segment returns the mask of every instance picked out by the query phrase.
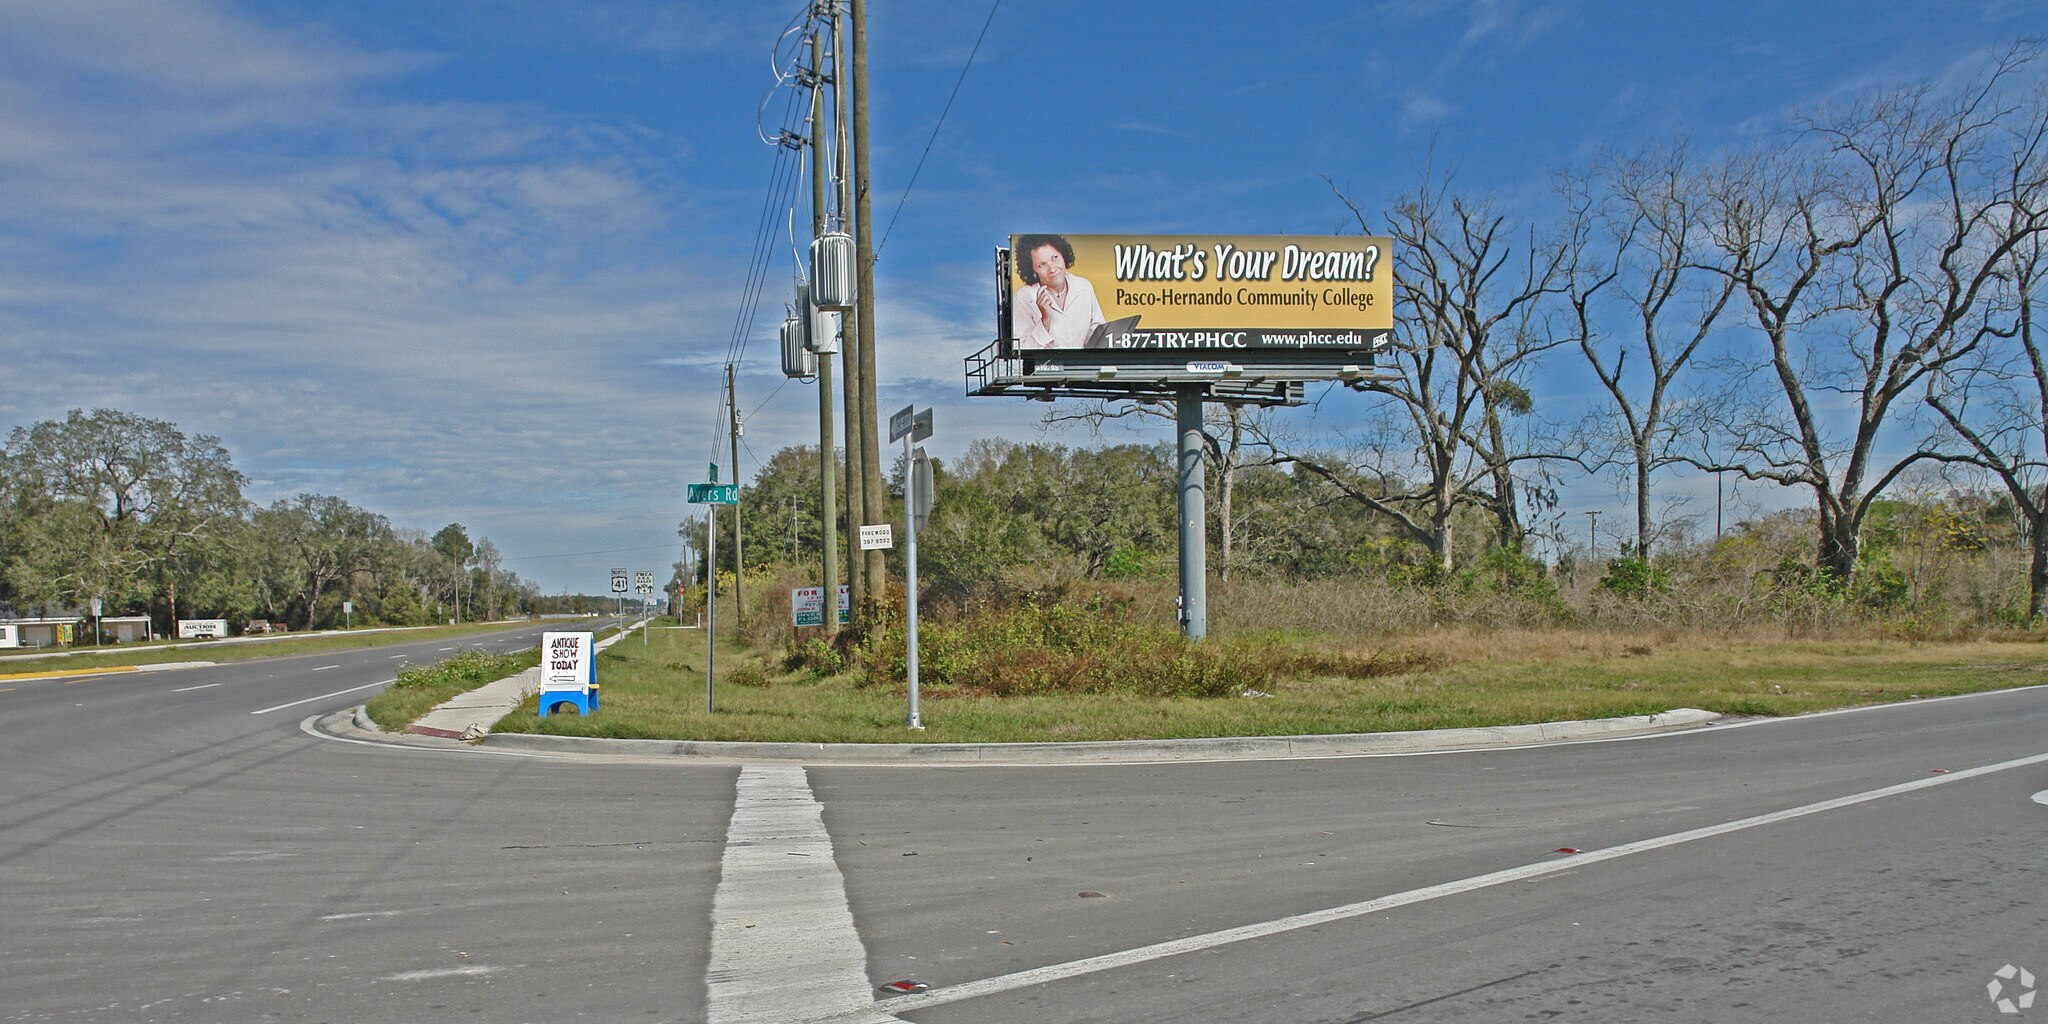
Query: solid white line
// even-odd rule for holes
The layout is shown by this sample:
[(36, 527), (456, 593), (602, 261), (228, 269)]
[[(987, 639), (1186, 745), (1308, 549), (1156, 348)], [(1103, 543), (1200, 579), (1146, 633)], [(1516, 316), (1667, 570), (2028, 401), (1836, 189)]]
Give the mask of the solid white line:
[(1853, 795), (1598, 850), (1594, 850), (1360, 902), (1161, 943), (890, 999), (887, 1007), (898, 1014), (924, 1007), (991, 995), (1339, 921), (1504, 884), (1530, 880), (1577, 869), (1593, 864), (1764, 826), (1968, 779), (2048, 762), (2046, 753), (1919, 780)]
[(396, 680), (385, 680), (379, 682), (346, 689), (305, 699), (250, 712), (253, 715), (260, 715), (362, 690), (391, 684)]
[(213, 683), (175, 689), (170, 692), (179, 693), (221, 686), (225, 684), (219, 683)]
[(338, 665), (328, 665), (311, 669), (310, 671), (315, 672), (330, 670), (339, 667)]
[(788, 1023), (830, 1020), (897, 1021), (875, 1010), (865, 969), (866, 955), (855, 926), (822, 814), (801, 766), (748, 766), (741, 770), (714, 900), (710, 956), (707, 972), (707, 1019), (711, 1024)]
[(2048, 805), (2048, 790), (2044, 790), (2036, 793), (2031, 797), (2032, 801), (2039, 804)]

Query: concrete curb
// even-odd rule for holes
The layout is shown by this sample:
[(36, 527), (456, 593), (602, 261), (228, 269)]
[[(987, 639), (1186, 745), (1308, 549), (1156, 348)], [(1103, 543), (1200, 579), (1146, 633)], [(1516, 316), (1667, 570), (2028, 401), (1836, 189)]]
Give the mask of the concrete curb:
[(1678, 709), (1654, 715), (1567, 722), (1423, 731), (1325, 735), (1047, 743), (927, 744), (790, 743), (611, 739), (516, 733), (469, 733), (411, 728), (412, 735), (382, 733), (359, 709), (323, 718), (315, 727), (333, 736), (413, 744), (470, 739), (499, 751), (725, 763), (790, 763), (856, 766), (983, 765), (1068, 765), (1306, 759), (1498, 749), (1568, 741), (1626, 737), (1699, 728), (1722, 719), (1722, 714), (1695, 709)]

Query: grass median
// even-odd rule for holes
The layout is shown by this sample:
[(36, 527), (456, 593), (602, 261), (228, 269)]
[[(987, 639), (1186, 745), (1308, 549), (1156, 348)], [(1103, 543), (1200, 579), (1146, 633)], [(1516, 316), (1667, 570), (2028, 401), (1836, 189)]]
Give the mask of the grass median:
[(920, 695), (924, 732), (907, 730), (905, 684), (783, 669), (783, 658), (720, 641), (712, 712), (705, 711), (704, 634), (700, 630), (656, 627), (645, 641), (633, 635), (599, 655), (602, 709), (587, 717), (562, 713), (540, 718), (531, 697), (493, 731), (622, 738), (808, 742), (1032, 742), (1379, 732), (1561, 721), (1649, 714), (1686, 706), (1740, 715), (1783, 715), (1848, 706), (2000, 689), (2048, 682), (2048, 647), (2035, 637), (1948, 642), (1780, 640), (1713, 637), (1662, 639), (1560, 630), (1468, 632), (1452, 628), (1389, 640), (1369, 648), (1347, 648), (1324, 639), (1282, 636), (1237, 638), (1245, 657), (1262, 650), (1290, 668), (1246, 697), (1241, 689), (1217, 696), (1153, 696), (1133, 691), (993, 694), (970, 684), (925, 685)]

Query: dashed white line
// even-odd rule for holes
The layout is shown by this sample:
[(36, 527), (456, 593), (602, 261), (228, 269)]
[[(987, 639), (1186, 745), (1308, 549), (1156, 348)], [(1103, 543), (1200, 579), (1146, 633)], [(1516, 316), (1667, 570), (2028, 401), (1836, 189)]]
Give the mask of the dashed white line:
[(379, 980), (396, 982), (431, 980), (447, 978), (484, 976), (501, 972), (505, 968), (486, 965), (469, 965), (460, 967), (406, 971), (387, 975)]
[(170, 692), (179, 693), (216, 687), (225, 685), (221, 683), (214, 683), (212, 684), (205, 684), (182, 688), (175, 689)]
[(2031, 798), (2033, 802), (2044, 805), (2048, 805), (2048, 789), (2034, 794)]
[(260, 715), (275, 711), (298, 706), (366, 689), (388, 685), (396, 680), (385, 680), (379, 682), (346, 689), (305, 699), (250, 712), (253, 715)]
[(404, 915), (408, 911), (400, 910), (385, 910), (387, 911), (367, 912), (339, 913), (323, 915), (318, 920), (325, 921), (338, 921), (366, 919), (399, 916)]
[(340, 667), (337, 665), (325, 665), (327, 666), (322, 666), (311, 669), (310, 671), (315, 672), (324, 671), (334, 669)]

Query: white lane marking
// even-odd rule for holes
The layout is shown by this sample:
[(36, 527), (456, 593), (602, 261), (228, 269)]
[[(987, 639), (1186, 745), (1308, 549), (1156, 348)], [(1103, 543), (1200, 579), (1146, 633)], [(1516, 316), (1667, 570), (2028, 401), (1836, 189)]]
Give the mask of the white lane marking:
[(205, 684), (182, 688), (175, 689), (171, 692), (178, 693), (187, 692), (225, 685), (221, 683), (214, 683), (212, 684)]
[(2048, 789), (2034, 794), (2031, 798), (2033, 802), (2044, 805), (2048, 805)]
[(309, 671), (316, 672), (329, 670), (340, 667), (337, 665), (327, 665), (325, 666), (321, 666), (312, 669)]
[(408, 913), (403, 910), (385, 910), (387, 911), (342, 913), (323, 915), (318, 920), (325, 921), (341, 921), (398, 916)]
[(438, 651), (445, 651), (454, 650), (454, 647), (443, 647), (438, 649)]
[(890, 999), (887, 1007), (897, 1013), (999, 993), (1336, 922), (1445, 897), (1580, 869), (1591, 864), (1693, 842), (1987, 775), (2048, 762), (2048, 753), (1932, 777), (1861, 793), (1598, 850), (1589, 851), (1332, 908), (1161, 943)]
[(714, 894), (711, 946), (707, 976), (707, 1018), (713, 1024), (834, 1020), (898, 1021), (875, 1010), (865, 968), (866, 952), (857, 933), (819, 805), (800, 765), (744, 766), (739, 774), (734, 811), (728, 829), (720, 879)]
[(447, 978), (484, 976), (501, 972), (505, 968), (486, 965), (469, 965), (460, 967), (406, 971), (383, 976), (380, 980), (397, 982), (431, 980)]
[(392, 684), (395, 679), (350, 688), (250, 712), (253, 715), (260, 715), (362, 690)]
[(398, 660), (406, 657), (406, 655), (400, 654), (396, 654), (389, 656), (388, 660)]

